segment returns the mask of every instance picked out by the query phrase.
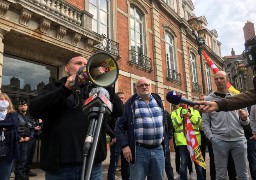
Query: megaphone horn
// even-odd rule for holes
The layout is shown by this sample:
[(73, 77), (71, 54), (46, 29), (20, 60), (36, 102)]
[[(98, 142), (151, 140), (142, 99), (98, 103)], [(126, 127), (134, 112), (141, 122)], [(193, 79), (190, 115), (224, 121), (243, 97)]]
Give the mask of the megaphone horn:
[(110, 86), (115, 83), (118, 77), (119, 73), (119, 69), (117, 63), (113, 57), (110, 54), (102, 52), (98, 52), (100, 53), (93, 54), (88, 60), (87, 66), (86, 68), (87, 74), (91, 82), (96, 85), (102, 87), (106, 87)]

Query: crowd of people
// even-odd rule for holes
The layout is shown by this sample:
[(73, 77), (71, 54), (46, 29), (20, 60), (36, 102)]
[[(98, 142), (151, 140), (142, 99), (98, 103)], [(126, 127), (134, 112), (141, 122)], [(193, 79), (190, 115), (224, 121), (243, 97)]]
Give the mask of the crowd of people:
[(4, 93), (0, 93), (0, 112), (1, 116), (0, 123), (0, 130), (1, 134), (0, 143), (0, 180), (9, 180), (13, 168), (16, 180), (28, 180), (32, 176), (37, 176), (37, 174), (31, 171), (32, 162), (35, 153), (36, 145), (36, 139), (39, 139), (40, 137), (42, 125), (42, 119), (35, 119), (30, 116), (28, 112), (28, 105), (25, 99), (18, 102), (18, 106), (16, 112), (8, 95)]
[[(206, 180), (206, 171), (201, 165), (192, 162), (188, 148), (188, 143), (186, 135), (186, 123), (185, 119), (189, 119), (192, 125), (192, 129), (204, 158), (207, 145), (210, 158), (210, 174), (212, 180), (232, 179), (249, 179), (247, 161), (249, 161), (250, 172), (252, 179), (256, 179), (256, 105), (249, 109), (244, 107), (254, 104), (256, 99), (255, 91), (235, 97), (230, 97), (227, 87), (228, 78), (226, 72), (220, 71), (215, 74), (214, 79), (217, 90), (208, 95), (201, 95), (196, 107), (188, 107), (184, 104), (172, 105), (172, 112), (165, 111), (163, 100), (158, 94), (152, 92), (151, 81), (145, 77), (138, 78), (136, 85), (136, 93), (129, 98), (122, 92), (115, 92), (115, 86), (106, 87), (109, 100), (113, 105), (112, 113), (103, 115), (103, 124), (98, 139), (93, 166), (90, 171), (90, 180), (103, 180), (102, 163), (106, 158), (107, 152), (106, 134), (111, 137), (110, 146), (110, 164), (108, 170), (108, 180), (114, 180), (116, 176), (117, 165), (120, 157), (122, 179), (140, 180), (144, 179), (163, 180), (165, 172), (168, 180), (178, 179), (185, 180), (189, 179), (188, 172), (191, 179)], [(12, 169), (14, 168), (15, 180), (26, 180), (35, 175), (31, 170), (31, 166), (35, 149), (36, 137), (41, 136), (40, 168), (45, 171), (45, 180), (52, 180), (58, 179), (65, 180), (74, 180), (83, 179), (82, 174), (85, 154), (84, 145), (87, 140), (91, 114), (87, 111), (83, 111), (84, 101), (90, 97), (90, 93), (95, 87), (89, 82), (86, 74), (77, 74), (80, 68), (87, 65), (87, 59), (80, 56), (70, 59), (66, 64), (65, 69), (67, 76), (57, 81), (46, 85), (41, 93), (31, 101), (28, 114), (28, 105), (26, 101), (20, 101), (16, 112), (8, 94), (0, 93), (0, 180), (9, 180)], [(170, 144), (173, 140), (175, 152), (175, 173), (171, 161)], [(239, 105), (239, 100), (246, 103)], [(253, 101), (246, 96), (254, 97)], [(196, 172), (193, 171), (193, 163)], [(42, 119), (44, 124), (42, 129)]]

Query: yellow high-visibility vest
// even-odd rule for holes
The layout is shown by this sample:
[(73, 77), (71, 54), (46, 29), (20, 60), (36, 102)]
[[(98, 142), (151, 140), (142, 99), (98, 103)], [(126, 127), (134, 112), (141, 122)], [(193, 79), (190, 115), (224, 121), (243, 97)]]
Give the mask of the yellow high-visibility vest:
[[(185, 145), (187, 145), (186, 137), (185, 135), (183, 119), (180, 116), (180, 112), (181, 114), (182, 107), (179, 107), (179, 108), (172, 112), (171, 115), (172, 123), (174, 128), (174, 132), (175, 142), (176, 146)], [(191, 123), (196, 135), (199, 145), (201, 145), (201, 138), (200, 129), (202, 125), (202, 119), (200, 115), (199, 111), (192, 109), (194, 108), (189, 108), (192, 116), (190, 119)]]

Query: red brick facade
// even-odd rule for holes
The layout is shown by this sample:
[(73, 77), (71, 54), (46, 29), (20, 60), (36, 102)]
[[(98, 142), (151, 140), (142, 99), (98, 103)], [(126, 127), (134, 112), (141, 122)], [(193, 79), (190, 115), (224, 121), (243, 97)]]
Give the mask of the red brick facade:
[[(117, 84), (117, 91), (123, 91), (128, 99), (133, 93), (133, 83), (140, 77), (146, 77), (152, 80), (152, 91), (160, 94), (164, 100), (167, 93), (171, 90), (175, 90), (185, 94), (190, 98), (197, 99), (202, 92), (192, 91), (192, 82), (190, 64), (190, 54), (193, 53), (196, 57), (198, 80), (200, 87), (202, 83), (201, 72), (200, 59), (197, 53), (198, 48), (195, 40), (190, 31), (189, 25), (184, 18), (179, 17), (178, 13), (173, 10), (164, 4), (162, 0), (151, 1), (145, 0), (118, 0), (113, 2), (115, 9), (110, 9), (116, 15), (113, 21), (113, 26), (114, 28), (116, 23), (116, 29), (112, 29), (115, 39), (119, 44), (119, 52), (120, 58), (118, 62), (120, 73)], [(129, 64), (129, 58), (131, 58), (129, 54), (130, 46), (130, 7), (132, 6), (139, 10), (143, 16), (143, 32), (145, 44), (145, 55), (151, 58), (152, 66), (152, 72), (147, 72)], [(171, 81), (167, 81), (167, 65), (165, 48), (166, 50), (165, 35), (168, 32), (174, 39), (174, 56), (176, 61), (177, 71), (180, 74), (181, 82)], [(210, 42), (208, 47), (205, 50), (220, 69), (222, 66), (222, 59), (211, 49), (212, 45)], [(81, 9), (84, 7), (84, 1), (74, 1), (68, 0), (74, 5)], [(171, 111), (170, 104), (166, 101), (164, 101), (165, 108), (169, 111)], [(180, 4), (183, 1), (177, 0)], [(213, 91), (215, 88), (213, 84)], [(207, 82), (205, 78), (206, 86)]]

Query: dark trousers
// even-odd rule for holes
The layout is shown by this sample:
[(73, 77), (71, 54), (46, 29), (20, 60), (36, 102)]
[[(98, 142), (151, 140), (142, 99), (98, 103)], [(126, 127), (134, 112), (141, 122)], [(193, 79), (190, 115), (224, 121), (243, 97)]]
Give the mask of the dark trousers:
[(254, 180), (256, 180), (256, 141), (252, 139), (247, 138), (247, 144), (248, 158), (250, 170), (251, 178)]
[(124, 157), (122, 150), (121, 151), (121, 172), (122, 180), (129, 180), (130, 178), (130, 174), (129, 163)]
[(171, 165), (171, 160), (170, 151), (168, 152), (166, 152), (165, 163), (165, 169), (168, 180), (174, 180), (173, 171), (173, 169)]
[[(214, 159), (213, 151), (211, 143), (206, 137), (203, 131), (200, 131), (201, 135), (201, 144), (200, 148), (204, 159), (205, 161), (206, 147), (207, 145), (208, 149), (210, 161), (210, 174), (211, 180), (215, 180), (216, 179), (216, 175)], [(206, 169), (203, 169), (203, 174), (205, 180), (206, 178)]]
[(24, 173), (27, 160), (27, 154), (28, 146), (28, 142), (21, 142), (23, 143), (19, 143), (18, 146), (20, 154), (20, 157), (16, 159), (15, 164), (15, 175), (20, 175)]
[(129, 178), (129, 173), (130, 175), (129, 169), (129, 165), (128, 161), (123, 157), (122, 149), (121, 151), (120, 145), (119, 145), (116, 143), (110, 146), (110, 162), (108, 172), (108, 180), (115, 180), (115, 177), (118, 161), (121, 154), (121, 169), (122, 179), (124, 180), (128, 180)]
[(35, 152), (36, 146), (36, 138), (31, 138), (31, 139), (28, 143), (27, 156), (27, 160), (26, 165), (25, 167), (27, 172), (29, 172), (31, 168), (32, 163)]
[[(176, 171), (179, 175), (180, 171), (180, 154), (179, 149), (176, 145), (175, 143), (175, 139), (173, 135), (173, 141), (175, 152), (175, 163)], [(187, 163), (187, 165), (189, 172), (190, 175), (193, 171), (192, 166), (192, 162), (190, 158), (189, 159)]]
[[(178, 147), (180, 151), (181, 160), (180, 177), (181, 180), (187, 180), (187, 166), (188, 160), (192, 161), (191, 160), (187, 147), (187, 145), (181, 145), (183, 146), (178, 146)], [(195, 163), (195, 167), (197, 175), (197, 180), (204, 180), (203, 174), (202, 171), (202, 167), (199, 165)]]

